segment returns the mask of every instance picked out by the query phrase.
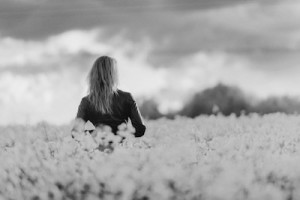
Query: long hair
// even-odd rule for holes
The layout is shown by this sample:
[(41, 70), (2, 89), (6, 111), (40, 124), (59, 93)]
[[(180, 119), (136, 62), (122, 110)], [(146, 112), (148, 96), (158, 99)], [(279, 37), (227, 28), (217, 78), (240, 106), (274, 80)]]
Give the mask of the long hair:
[(112, 105), (112, 98), (115, 93), (117, 93), (118, 76), (117, 71), (116, 60), (110, 57), (106, 56), (101, 56), (95, 61), (90, 72), (88, 77), (89, 79), (89, 93), (88, 98), (93, 105), (94, 105), (96, 110), (104, 114), (111, 114), (112, 112), (111, 103)]

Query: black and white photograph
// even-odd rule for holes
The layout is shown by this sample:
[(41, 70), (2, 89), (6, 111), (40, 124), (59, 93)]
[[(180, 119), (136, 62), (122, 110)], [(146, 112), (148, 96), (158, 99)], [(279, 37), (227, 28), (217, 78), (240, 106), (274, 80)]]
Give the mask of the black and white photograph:
[(0, 0), (0, 200), (300, 200), (300, 0)]

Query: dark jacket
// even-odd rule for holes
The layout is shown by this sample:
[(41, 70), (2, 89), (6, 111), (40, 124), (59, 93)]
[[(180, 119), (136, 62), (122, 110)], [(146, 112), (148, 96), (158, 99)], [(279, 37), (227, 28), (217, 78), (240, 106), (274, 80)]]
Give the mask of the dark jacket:
[(82, 118), (86, 123), (88, 120), (96, 126), (107, 125), (112, 128), (112, 132), (116, 134), (118, 130), (118, 126), (123, 123), (127, 123), (129, 118), (132, 124), (135, 129), (135, 133), (133, 134), (137, 137), (140, 137), (144, 135), (146, 128), (144, 124), (140, 113), (136, 103), (134, 99), (130, 93), (121, 90), (117, 90), (117, 93), (113, 96), (112, 103), (112, 114), (103, 114), (97, 111), (94, 106), (89, 100), (87, 96), (82, 99), (77, 112), (77, 118)]

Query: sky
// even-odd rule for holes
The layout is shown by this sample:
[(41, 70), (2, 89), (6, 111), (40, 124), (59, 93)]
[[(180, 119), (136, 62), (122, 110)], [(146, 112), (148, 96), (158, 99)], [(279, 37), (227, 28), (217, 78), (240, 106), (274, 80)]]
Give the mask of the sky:
[(56, 124), (68, 123), (75, 117), (80, 99), (87, 94), (87, 74), (96, 58), (103, 55), (112, 56), (117, 60), (120, 80), (119, 89), (131, 92), (138, 101), (143, 98), (154, 98), (159, 104), (160, 111), (178, 110), (195, 93), (221, 82), (230, 85), (236, 85), (249, 94), (262, 98), (274, 95), (300, 96), (300, 77), (300, 4), (299, 0), (163, 0), (0, 0), (0, 125), (11, 124), (29, 124), (45, 121)]

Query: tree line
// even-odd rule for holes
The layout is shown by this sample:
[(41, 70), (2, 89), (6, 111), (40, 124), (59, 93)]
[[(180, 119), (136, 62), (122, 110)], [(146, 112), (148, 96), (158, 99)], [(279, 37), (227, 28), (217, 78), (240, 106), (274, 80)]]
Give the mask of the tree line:
[(283, 113), (290, 114), (300, 113), (300, 103), (299, 99), (291, 97), (283, 96), (275, 96), (271, 97), (261, 100), (256, 99), (256, 98), (246, 94), (240, 89), (238, 87), (230, 86), (222, 84), (219, 84), (211, 88), (208, 88), (204, 90), (194, 94), (190, 100), (186, 102), (182, 109), (176, 112), (164, 114), (161, 113), (158, 108), (158, 104), (155, 100), (151, 99), (147, 99), (143, 101), (140, 105), (140, 109), (143, 116), (147, 119), (157, 119), (162, 117), (173, 118), (177, 115), (185, 116), (193, 118), (202, 115), (211, 115), (222, 114), (226, 116), (233, 114), (237, 115), (237, 116), (250, 114), (251, 113), (266, 114), (279, 112)]

